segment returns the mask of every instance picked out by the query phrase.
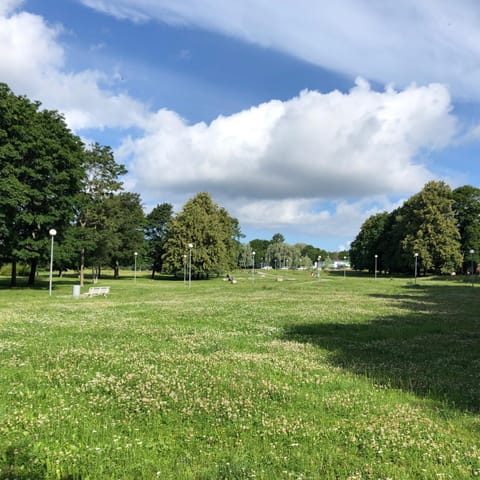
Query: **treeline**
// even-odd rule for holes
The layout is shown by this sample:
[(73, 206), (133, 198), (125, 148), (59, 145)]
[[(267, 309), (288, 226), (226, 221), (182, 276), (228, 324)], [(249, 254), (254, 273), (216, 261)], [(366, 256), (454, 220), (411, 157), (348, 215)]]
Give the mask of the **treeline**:
[(251, 240), (250, 242), (239, 245), (238, 258), (237, 264), (241, 268), (249, 268), (254, 265), (260, 267), (266, 266), (277, 269), (300, 268), (309, 268), (319, 264), (324, 265), (328, 265), (334, 261), (343, 259), (348, 256), (348, 251), (334, 252), (329, 252), (323, 249), (304, 243), (298, 243), (291, 245), (285, 242), (284, 236), (280, 233), (275, 233), (271, 240), (257, 239)]
[(174, 214), (172, 205), (166, 202), (158, 205), (146, 216), (139, 193), (125, 192), (121, 178), (127, 173), (126, 167), (116, 162), (111, 148), (97, 144), (87, 146), (69, 130), (62, 115), (55, 111), (41, 109), (41, 104), (14, 94), (7, 85), (0, 83), (0, 265), (10, 265), (11, 285), (15, 287), (17, 280), (17, 266), (27, 267), (29, 286), (34, 284), (38, 267), (47, 266), (49, 258), (50, 230), (56, 229), (54, 265), (60, 273), (68, 269), (78, 270), (82, 285), (86, 268), (91, 269), (93, 278), (99, 278), (105, 266), (113, 269), (115, 278), (120, 275), (120, 266), (132, 266), (138, 260), (140, 266), (151, 268), (153, 278), (158, 271), (181, 276), (185, 271), (187, 260), (193, 278), (205, 278), (226, 273), (236, 267), (267, 266), (274, 268), (305, 268), (348, 258), (353, 268), (373, 271), (376, 257), (378, 270), (391, 273), (403, 273), (412, 271), (416, 252), (419, 266), (424, 272), (441, 274), (467, 270), (473, 260), (476, 267), (480, 243), (480, 189), (468, 186), (460, 187), (453, 191), (443, 182), (431, 182), (396, 210), (375, 215), (365, 221), (349, 252), (331, 252), (306, 244), (287, 245), (279, 232), (269, 240), (257, 239), (241, 244), (242, 234), (238, 220), (213, 201), (208, 193), (199, 193), (187, 202), (180, 213)]
[(126, 168), (116, 163), (110, 148), (96, 144), (86, 147), (79, 138), (69, 130), (62, 115), (55, 111), (42, 110), (40, 102), (33, 102), (23, 96), (16, 96), (5, 83), (0, 85), (0, 262), (11, 264), (11, 285), (15, 287), (17, 279), (17, 265), (27, 265), (29, 270), (28, 285), (34, 284), (38, 266), (45, 264), (48, 255), (49, 231), (54, 228), (58, 233), (55, 263), (59, 271), (74, 265), (80, 270), (83, 280), (83, 271), (86, 264), (95, 268), (98, 277), (102, 265), (116, 266), (125, 258), (125, 252), (141, 246), (144, 234), (136, 229), (143, 221), (143, 212), (139, 195), (123, 191), (123, 186), (119, 178), (126, 173)]
[(92, 268), (92, 277), (99, 278), (103, 266), (111, 267), (118, 278), (120, 265), (132, 265), (136, 256), (142, 264), (151, 266), (153, 277), (158, 270), (174, 273), (182, 270), (189, 243), (194, 250), (192, 273), (195, 278), (224, 272), (236, 265), (240, 233), (238, 221), (230, 217), (226, 210), (213, 203), (209, 195), (203, 192), (186, 203), (182, 212), (173, 217), (173, 206), (167, 203), (159, 204), (145, 217), (139, 194), (124, 191), (121, 177), (127, 173), (126, 167), (116, 162), (110, 147), (97, 144), (85, 146), (80, 139), (69, 130), (62, 115), (55, 111), (42, 110), (40, 102), (32, 102), (27, 97), (15, 95), (6, 84), (0, 84), (0, 264), (11, 266), (11, 286), (17, 284), (17, 265), (28, 266), (28, 285), (34, 284), (38, 267), (47, 265), (49, 254), (50, 231), (56, 230), (54, 264), (60, 273), (69, 268), (78, 270), (83, 285), (85, 268)]
[(358, 235), (351, 245), (350, 258), (353, 268), (373, 272), (377, 260), (377, 269), (386, 273), (408, 273), (413, 271), (415, 257), (417, 253), (418, 268), (424, 273), (445, 274), (470, 271), (472, 263), (476, 271), (480, 246), (480, 189), (470, 186), (462, 186), (452, 191), (446, 183), (439, 181), (433, 181), (426, 184), (422, 190), (408, 199), (402, 206), (389, 213), (385, 212), (373, 215), (364, 222)]
[[(72, 269), (78, 272), (82, 286), (86, 269), (91, 269), (93, 278), (98, 280), (104, 267), (113, 269), (115, 278), (120, 275), (120, 266), (131, 266), (138, 260), (139, 266), (151, 268), (153, 278), (157, 272), (181, 275), (185, 268), (188, 255), (192, 278), (204, 278), (225, 273), (245, 262), (246, 255), (252, 257), (250, 246), (241, 244), (242, 233), (237, 219), (231, 217), (225, 209), (214, 203), (208, 193), (199, 193), (185, 204), (182, 211), (174, 216), (172, 204), (163, 203), (156, 206), (149, 214), (145, 215), (139, 194), (124, 191), (122, 178), (127, 172), (125, 166), (117, 163), (110, 147), (97, 144), (87, 146), (69, 130), (62, 115), (55, 111), (41, 109), (41, 104), (14, 94), (5, 83), (0, 86), (0, 265), (8, 265), (12, 286), (17, 285), (17, 266), (28, 272), (28, 285), (34, 285), (38, 268), (48, 265), (51, 239), (50, 232), (55, 230), (54, 268), (60, 273)], [(315, 259), (321, 252), (305, 245), (303, 249), (285, 244), (279, 233), (266, 253), (262, 251), (261, 240), (253, 243), (262, 262), (278, 262), (278, 266), (307, 263), (306, 254)]]

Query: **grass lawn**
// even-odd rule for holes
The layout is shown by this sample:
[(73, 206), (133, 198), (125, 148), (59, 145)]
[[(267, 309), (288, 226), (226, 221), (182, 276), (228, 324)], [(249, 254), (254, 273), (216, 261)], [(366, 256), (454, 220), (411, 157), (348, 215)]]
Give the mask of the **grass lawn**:
[(8, 288), (5, 277), (0, 282), (0, 479), (304, 479), (468, 479), (480, 476), (480, 285), (474, 288), (460, 279), (419, 279), (414, 286), (411, 279), (389, 279), (325, 273), (317, 280), (305, 272), (283, 272), (282, 283), (270, 272), (264, 276), (238, 273), (236, 285), (219, 279), (192, 282), (191, 289), (182, 281), (154, 280), (142, 276), (103, 280), (98, 284), (112, 287), (109, 297), (72, 298), (74, 278), (54, 279), (53, 296), (48, 296), (48, 277), (41, 278), (39, 289)]

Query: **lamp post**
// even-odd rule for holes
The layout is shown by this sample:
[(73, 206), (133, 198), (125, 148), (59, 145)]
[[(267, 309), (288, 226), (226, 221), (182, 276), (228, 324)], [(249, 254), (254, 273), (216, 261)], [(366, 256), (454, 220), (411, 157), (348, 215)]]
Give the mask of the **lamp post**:
[(321, 256), (318, 256), (317, 263), (317, 278), (320, 279), (320, 273), (321, 269), (320, 264), (321, 260)]
[(137, 264), (137, 260), (138, 252), (134, 252), (134, 284), (136, 284), (136, 276)]
[(475, 253), (474, 249), (470, 249), (469, 254), (470, 252), (471, 258), (471, 267), (472, 283), (472, 287), (474, 286), (474, 282), (475, 276), (473, 266), (473, 254)]
[(254, 250), (252, 253), (252, 282), (254, 282), (255, 266), (255, 256), (256, 252)]
[(191, 243), (188, 244), (189, 250), (189, 289), (191, 286), (191, 272), (192, 256), (192, 252), (193, 244)]
[(417, 272), (417, 266), (418, 258), (418, 254), (416, 251), (414, 254), (415, 259), (414, 276), (414, 283), (416, 286)]
[(186, 284), (186, 278), (187, 260), (187, 256), (185, 253), (183, 256), (183, 269), (184, 285)]
[(49, 296), (53, 295), (52, 294), (52, 286), (53, 266), (53, 256), (54, 238), (58, 232), (53, 228), (49, 230), (49, 234), (51, 238), (51, 246), (50, 265), (49, 286)]
[(376, 280), (377, 277), (377, 265), (378, 255), (376, 254), (374, 255), (375, 259), (375, 269), (374, 276)]

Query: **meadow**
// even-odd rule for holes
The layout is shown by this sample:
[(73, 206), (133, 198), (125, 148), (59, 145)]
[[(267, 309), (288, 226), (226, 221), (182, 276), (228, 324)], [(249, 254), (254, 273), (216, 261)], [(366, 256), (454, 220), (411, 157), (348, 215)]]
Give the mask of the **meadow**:
[(190, 289), (183, 281), (164, 278), (154, 281), (142, 275), (102, 279), (99, 284), (112, 287), (109, 297), (72, 298), (73, 277), (55, 278), (52, 297), (48, 297), (48, 277), (41, 278), (37, 289), (7, 288), (7, 278), (0, 279), (0, 479), (277, 479), (472, 479), (480, 476), (480, 288), (463, 279), (420, 278), (415, 286), (411, 279), (358, 276), (339, 272), (312, 278), (308, 272), (283, 272), (281, 283), (271, 271), (253, 278), (250, 272), (236, 274), (236, 285), (219, 279), (192, 282)]

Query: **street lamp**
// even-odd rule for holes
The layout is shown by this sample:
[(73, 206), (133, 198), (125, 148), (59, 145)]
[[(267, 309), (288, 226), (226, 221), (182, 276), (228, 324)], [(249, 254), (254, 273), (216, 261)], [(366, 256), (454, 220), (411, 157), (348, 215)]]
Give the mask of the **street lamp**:
[(474, 285), (474, 278), (475, 280), (473, 265), (473, 254), (475, 253), (474, 249), (470, 249), (469, 254), (470, 252), (471, 258), (471, 266), (472, 284), (472, 288)]
[(53, 254), (54, 238), (58, 232), (53, 228), (49, 230), (49, 234), (51, 237), (51, 246), (50, 265), (49, 286), (49, 296), (53, 295), (52, 294), (52, 285), (53, 265)]
[(416, 286), (417, 272), (417, 268), (418, 254), (416, 251), (414, 254), (415, 260), (414, 277), (414, 283)]
[(374, 255), (375, 259), (375, 270), (374, 274), (376, 280), (377, 277), (377, 263), (378, 255), (376, 254)]
[(138, 252), (134, 252), (134, 284), (136, 284), (136, 274), (137, 264), (137, 260)]
[(320, 275), (321, 267), (320, 269), (321, 256), (318, 256), (317, 263), (317, 278), (320, 279)]
[(191, 286), (191, 274), (192, 256), (192, 252), (193, 244), (191, 243), (188, 244), (189, 250), (189, 289)]
[(254, 282), (255, 266), (255, 256), (256, 252), (254, 251), (252, 251), (252, 282)]
[(186, 284), (186, 278), (187, 260), (187, 256), (185, 253), (183, 256), (183, 269), (184, 285)]

